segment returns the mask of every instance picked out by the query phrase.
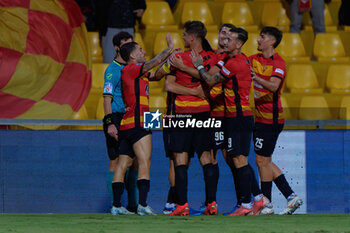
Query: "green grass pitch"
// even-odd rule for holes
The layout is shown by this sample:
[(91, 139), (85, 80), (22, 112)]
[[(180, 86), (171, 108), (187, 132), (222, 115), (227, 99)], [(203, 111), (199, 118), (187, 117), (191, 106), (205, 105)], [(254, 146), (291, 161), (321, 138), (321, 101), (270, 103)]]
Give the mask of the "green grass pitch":
[(274, 233), (285, 232), (295, 233), (298, 232), (323, 232), (339, 232), (350, 233), (350, 214), (312, 214), (285, 216), (262, 216), (230, 217), (221, 215), (215, 216), (197, 216), (181, 217), (177, 216), (173, 217), (163, 215), (151, 216), (112, 216), (109, 214), (0, 214), (0, 232), (37, 233), (81, 233), (85, 232), (102, 233), (130, 233), (134, 232), (153, 233), (159, 232), (174, 233), (220, 232), (218, 233), (235, 232), (260, 233), (265, 232)]

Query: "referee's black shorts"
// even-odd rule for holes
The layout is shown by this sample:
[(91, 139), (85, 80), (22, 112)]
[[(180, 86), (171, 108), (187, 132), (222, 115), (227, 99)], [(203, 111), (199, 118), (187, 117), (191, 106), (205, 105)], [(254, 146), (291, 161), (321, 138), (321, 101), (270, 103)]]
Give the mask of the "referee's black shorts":
[(119, 113), (115, 112), (117, 113), (112, 113), (112, 121), (116, 127), (118, 131), (118, 141), (116, 141), (114, 137), (113, 137), (108, 134), (108, 129), (103, 120), (103, 128), (104, 134), (106, 138), (106, 142), (108, 154), (110, 160), (114, 160), (119, 156), (120, 138), (120, 124), (123, 117), (124, 113)]

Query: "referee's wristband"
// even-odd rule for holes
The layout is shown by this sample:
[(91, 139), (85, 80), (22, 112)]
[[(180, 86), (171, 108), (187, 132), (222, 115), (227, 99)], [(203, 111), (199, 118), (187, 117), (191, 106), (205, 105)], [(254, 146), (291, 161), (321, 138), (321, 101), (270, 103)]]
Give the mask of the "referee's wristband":
[(204, 66), (203, 65), (199, 65), (197, 68), (198, 71), (204, 68)]
[(103, 122), (107, 127), (112, 124), (113, 124), (112, 115), (113, 114), (108, 114), (104, 117)]

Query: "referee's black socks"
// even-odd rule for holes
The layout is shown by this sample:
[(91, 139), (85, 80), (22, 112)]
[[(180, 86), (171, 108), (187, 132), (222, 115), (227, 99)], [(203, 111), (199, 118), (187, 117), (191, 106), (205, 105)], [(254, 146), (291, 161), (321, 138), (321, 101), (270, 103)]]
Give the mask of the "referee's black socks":
[(142, 179), (138, 180), (137, 179), (137, 184), (139, 191), (139, 204), (146, 208), (147, 205), (147, 198), (150, 187), (150, 180)]
[(187, 173), (187, 166), (185, 165), (180, 165), (175, 167), (175, 185), (177, 200), (179, 205), (183, 205), (188, 202), (187, 199), (187, 184), (188, 180)]
[(113, 206), (118, 208), (121, 207), (121, 197), (123, 193), (124, 189), (124, 183), (120, 182), (114, 182), (113, 184), (112, 182), (113, 198)]

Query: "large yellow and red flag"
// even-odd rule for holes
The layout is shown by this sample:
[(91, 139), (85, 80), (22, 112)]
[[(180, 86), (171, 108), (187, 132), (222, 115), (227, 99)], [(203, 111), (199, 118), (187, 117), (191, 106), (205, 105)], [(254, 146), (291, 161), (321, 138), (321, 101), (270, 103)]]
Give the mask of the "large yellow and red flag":
[(91, 87), (91, 63), (87, 40), (87, 34), (84, 22), (79, 7), (74, 0), (0, 0), (0, 118), (57, 119), (64, 119), (69, 117), (80, 109), (88, 95)]

